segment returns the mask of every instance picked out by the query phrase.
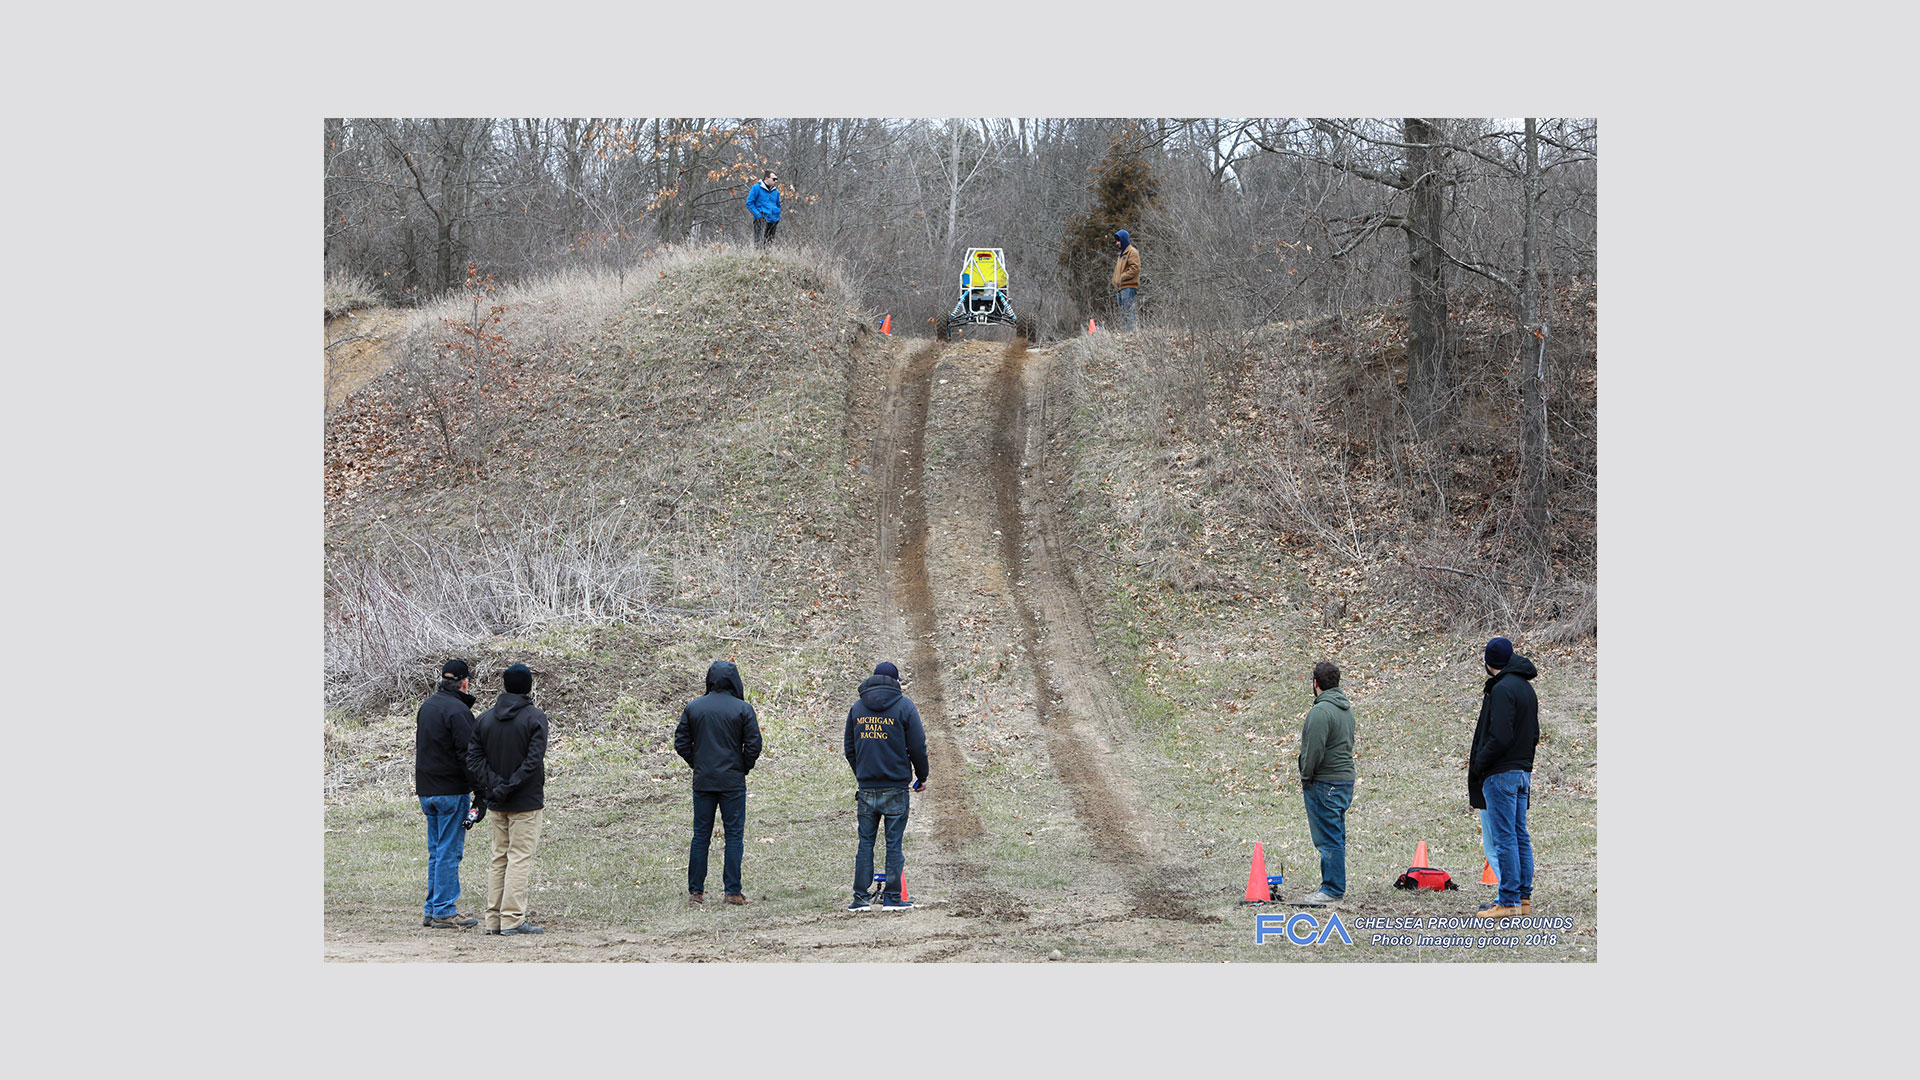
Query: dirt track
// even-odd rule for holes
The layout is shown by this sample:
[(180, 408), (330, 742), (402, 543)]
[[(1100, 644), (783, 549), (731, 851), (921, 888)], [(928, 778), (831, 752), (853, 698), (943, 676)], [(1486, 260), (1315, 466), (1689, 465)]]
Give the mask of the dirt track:
[[(900, 494), (897, 537), (881, 554), (910, 633), (909, 688), (927, 718), (934, 773), (947, 781), (928, 790), (953, 791), (953, 778), (974, 779), (997, 763), (1046, 778), (1037, 791), (1015, 799), (1049, 818), (1033, 857), (1062, 866), (1092, 860), (1080, 875), (1101, 898), (1099, 915), (1207, 922), (1168, 883), (1192, 878), (1159, 854), (1160, 830), (1128, 778), (1122, 719), (1093, 646), (1088, 622), (1063, 565), (1046, 494), (1045, 388), (1050, 356), (1017, 340), (1005, 345), (976, 342), (922, 347), (905, 360), (893, 384), (900, 407), (890, 411), (876, 461), (899, 463), (893, 475), (880, 477), (884, 490)], [(1019, 885), (961, 856), (984, 831), (973, 805), (996, 799), (989, 785), (930, 801), (934, 840), (963, 894), (1008, 895)], [(938, 460), (929, 464), (929, 443), (939, 447)], [(1122, 910), (1107, 910), (1117, 897), (1127, 900)]]

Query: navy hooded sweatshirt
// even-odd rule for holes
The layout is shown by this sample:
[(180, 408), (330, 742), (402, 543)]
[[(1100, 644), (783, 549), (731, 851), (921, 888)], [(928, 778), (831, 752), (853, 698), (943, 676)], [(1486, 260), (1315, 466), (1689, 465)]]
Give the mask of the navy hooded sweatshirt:
[(844, 753), (862, 789), (906, 787), (910, 780), (926, 781), (929, 768), (924, 730), (915, 704), (901, 692), (898, 679), (876, 673), (861, 684), (857, 702), (850, 708), (845, 728)]

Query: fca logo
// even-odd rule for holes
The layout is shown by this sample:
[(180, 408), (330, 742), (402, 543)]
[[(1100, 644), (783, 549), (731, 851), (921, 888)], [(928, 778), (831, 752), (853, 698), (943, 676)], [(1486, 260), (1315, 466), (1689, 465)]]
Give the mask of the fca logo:
[(1311, 913), (1295, 912), (1284, 916), (1277, 914), (1257, 914), (1255, 922), (1255, 944), (1263, 944), (1269, 934), (1282, 935), (1290, 942), (1298, 946), (1323, 943), (1335, 935), (1348, 946), (1354, 943), (1336, 913), (1328, 913), (1326, 926), (1322, 927)]

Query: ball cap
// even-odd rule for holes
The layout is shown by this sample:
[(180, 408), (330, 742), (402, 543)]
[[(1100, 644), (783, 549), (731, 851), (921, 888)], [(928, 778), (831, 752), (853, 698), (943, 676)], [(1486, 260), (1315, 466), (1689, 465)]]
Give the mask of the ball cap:
[(458, 658), (446, 660), (441, 670), (442, 679), (450, 679), (454, 681), (464, 680), (470, 677), (470, 670), (466, 660)]
[(1513, 653), (1513, 645), (1509, 640), (1503, 637), (1495, 637), (1488, 642), (1485, 651), (1485, 663), (1490, 667), (1497, 669), (1504, 669), (1511, 660)]

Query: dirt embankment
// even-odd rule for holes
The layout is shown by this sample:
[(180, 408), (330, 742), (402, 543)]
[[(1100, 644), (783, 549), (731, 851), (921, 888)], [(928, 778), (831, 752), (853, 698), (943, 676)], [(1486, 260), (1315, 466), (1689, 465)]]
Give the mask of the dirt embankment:
[(331, 410), (392, 366), (401, 336), (406, 329), (408, 313), (397, 309), (369, 308), (346, 313), (324, 320), (323, 374), (326, 409)]

